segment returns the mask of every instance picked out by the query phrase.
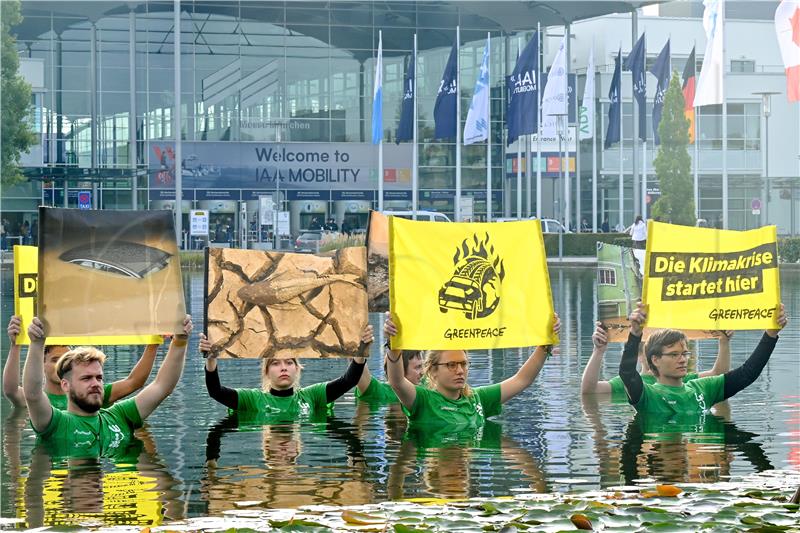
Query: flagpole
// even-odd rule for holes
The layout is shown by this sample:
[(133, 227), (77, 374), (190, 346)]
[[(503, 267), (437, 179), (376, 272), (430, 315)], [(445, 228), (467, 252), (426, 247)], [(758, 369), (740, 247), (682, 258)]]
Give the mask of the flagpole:
[(618, 226), (624, 229), (624, 179), (623, 156), (624, 129), (623, 118), (622, 78), (622, 65), (621, 52), (617, 55), (620, 63), (619, 100), (619, 133), (619, 185), (618, 189), (619, 211), (619, 217)]
[[(378, 211), (384, 211), (384, 171), (383, 148), (383, 137), (382, 133), (378, 145), (378, 168), (379, 172), (378, 177)], [(382, 70), (382, 65), (380, 65), (382, 61), (382, 31), (379, 29), (379, 53), (380, 55), (378, 59), (379, 64)], [(377, 73), (382, 77), (382, 72)], [(381, 80), (381, 87), (382, 85), (382, 79)]]
[(526, 163), (525, 168), (525, 185), (526, 189), (525, 200), (525, 216), (527, 217), (531, 216), (531, 211), (532, 193), (531, 189), (532, 183), (532, 163), (531, 159), (532, 147), (532, 135), (529, 134), (524, 135), (525, 142), (525, 146), (524, 150)]
[[(597, 233), (597, 158), (597, 131), (596, 127), (597, 115), (597, 108), (595, 104), (595, 99), (593, 96), (591, 103), (593, 107), (593, 120), (590, 126), (592, 129), (592, 232)], [(592, 61), (592, 72), (589, 74), (593, 77), (592, 81), (593, 85), (596, 81), (594, 62), (594, 40), (593, 40), (591, 53)], [(594, 95), (596, 95), (596, 90)]]
[[(632, 156), (632, 182), (633, 216), (641, 214), (641, 209), (639, 205), (639, 187), (640, 183), (638, 174), (639, 170), (638, 161), (638, 151), (640, 138), (641, 134), (639, 126), (639, 111), (636, 99), (636, 81), (632, 68), (632, 129), (633, 135), (632, 139), (633, 143)], [(632, 52), (636, 45), (638, 37), (638, 12), (635, 8), (632, 12)]]
[[(694, 136), (694, 183), (695, 218), (700, 218), (699, 201), (699, 140), (698, 136), (699, 128), (698, 124), (699, 120), (699, 114), (698, 109), (694, 104), (694, 98), (693, 98), (694, 122), (693, 120)], [(696, 54), (695, 56), (695, 65), (692, 66), (695, 73), (695, 89), (697, 83), (696, 60)], [(693, 49), (696, 53), (696, 40)]]
[(641, 190), (641, 198), (640, 202), (641, 208), (641, 214), (644, 219), (647, 219), (647, 206), (646, 202), (647, 192), (647, 163), (646, 159), (647, 155), (647, 141), (642, 141), (642, 167)]
[(564, 122), (565, 126), (564, 130), (565, 140), (564, 160), (563, 158), (560, 164), (565, 165), (564, 174), (564, 212), (563, 222), (565, 231), (569, 231), (571, 215), (571, 181), (569, 165), (569, 133), (570, 129), (568, 111), (569, 113), (569, 72), (570, 68), (569, 61), (570, 35), (570, 25), (566, 23), (564, 27), (565, 37), (565, 70), (564, 93), (566, 98), (565, 107), (566, 114)]
[(727, 156), (728, 146), (727, 137), (728, 133), (727, 122), (727, 109), (725, 85), (726, 73), (726, 63), (725, 65), (726, 49), (725, 14), (726, 10), (724, 0), (720, 2), (722, 33), (722, 85), (721, 89), (722, 95), (722, 176), (722, 229), (729, 229), (728, 203), (729, 199), (728, 188), (728, 173)]
[[(518, 136), (516, 140), (517, 150), (517, 200), (516, 204), (517, 208), (516, 213), (518, 219), (522, 219), (522, 155), (521, 142), (522, 144), (521, 136)], [(518, 35), (517, 43), (518, 41), (518, 59), (521, 55), (521, 41)], [(537, 90), (538, 88), (538, 79), (537, 81)]]
[(454, 204), (455, 210), (454, 214), (456, 223), (461, 221), (461, 171), (461, 122), (460, 75), (460, 26), (457, 26), (456, 43), (456, 179), (455, 200)]
[(537, 21), (537, 28), (536, 39), (538, 40), (537, 47), (537, 78), (536, 82), (537, 98), (537, 137), (536, 180), (536, 218), (541, 220), (542, 216), (542, 176), (541, 153), (541, 123), (542, 119), (541, 110), (541, 75), (542, 67), (541, 62), (543, 42), (540, 30), (540, 23)]
[(418, 200), (418, 143), (417, 120), (417, 85), (416, 81), (417, 63), (417, 33), (414, 34), (413, 56), (412, 58), (414, 75), (412, 80), (413, 98), (413, 123), (412, 140), (413, 144), (412, 151), (412, 203), (413, 219), (417, 220)]
[(486, 222), (491, 222), (492, 216), (492, 152), (491, 129), (491, 66), (490, 32), (487, 32), (487, 56), (489, 60), (487, 63), (488, 72), (487, 77), (486, 97), (487, 103), (487, 158), (486, 189), (487, 198), (486, 199)]

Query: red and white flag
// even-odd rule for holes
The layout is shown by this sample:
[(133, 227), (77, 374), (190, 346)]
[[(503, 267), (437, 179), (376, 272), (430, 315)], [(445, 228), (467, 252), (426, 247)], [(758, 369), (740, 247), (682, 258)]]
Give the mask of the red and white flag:
[(800, 102), (800, 0), (783, 0), (776, 9), (775, 16), (775, 26), (787, 77), (787, 97), (790, 102)]

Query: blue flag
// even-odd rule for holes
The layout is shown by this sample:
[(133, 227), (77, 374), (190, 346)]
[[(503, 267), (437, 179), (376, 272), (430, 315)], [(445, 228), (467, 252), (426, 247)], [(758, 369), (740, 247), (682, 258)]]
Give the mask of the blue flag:
[(669, 85), (671, 65), (670, 56), (670, 41), (668, 40), (657, 58), (650, 71), (657, 79), (657, 86), (653, 105), (652, 118), (654, 137), (654, 141), (656, 145), (660, 144), (660, 139), (658, 131), (664, 102), (664, 97)]
[(456, 43), (452, 49), (441, 80), (436, 99), (434, 109), (435, 131), (434, 137), (437, 139), (449, 138), (453, 138), (457, 136), (458, 118), (456, 117), (458, 93), (457, 64), (458, 46)]
[(382, 36), (379, 36), (379, 42), (374, 85), (372, 122), (372, 144), (380, 144), (383, 136), (382, 115), (383, 106), (382, 105), (382, 41)]
[(639, 138), (643, 141), (647, 141), (646, 128), (646, 98), (645, 43), (645, 34), (642, 34), (629, 55), (627, 57), (625, 63), (625, 69), (632, 71), (633, 83), (633, 94), (639, 109)]
[(621, 49), (615, 61), (615, 67), (608, 95), (610, 102), (608, 116), (608, 125), (603, 148), (607, 149), (614, 143), (620, 142), (620, 109), (621, 79)]
[(415, 96), (414, 92), (415, 78), (415, 57), (410, 57), (403, 85), (404, 89), (401, 107), (401, 114), (399, 123), (396, 134), (396, 141), (398, 144), (403, 141), (409, 141), (413, 140), (414, 119), (414, 100)]
[(514, 142), (519, 136), (536, 133), (538, 129), (537, 94), (539, 87), (538, 54), (538, 34), (536, 32), (520, 55), (511, 75), (507, 78), (508, 90), (508, 108), (507, 113), (508, 135), (507, 144)]

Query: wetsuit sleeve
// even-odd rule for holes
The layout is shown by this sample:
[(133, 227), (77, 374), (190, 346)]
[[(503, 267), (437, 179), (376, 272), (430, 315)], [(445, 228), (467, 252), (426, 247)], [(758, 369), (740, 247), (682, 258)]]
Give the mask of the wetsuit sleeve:
[(366, 363), (361, 364), (351, 361), (347, 369), (343, 375), (336, 379), (331, 381), (326, 384), (326, 403), (330, 403), (334, 401), (356, 386), (360, 378)]
[(221, 386), (218, 372), (216, 369), (212, 372), (205, 369), (205, 380), (207, 389), (209, 394), (213, 399), (231, 409), (238, 410), (238, 395), (237, 390)]
[(769, 336), (765, 332), (760, 341), (748, 359), (739, 367), (724, 374), (724, 399), (730, 398), (753, 383), (760, 375), (767, 363), (774, 349), (777, 339)]
[(619, 368), (619, 375), (622, 380), (628, 395), (628, 400), (630, 404), (636, 406), (639, 402), (642, 396), (643, 390), (643, 381), (636, 369), (639, 345), (642, 337), (629, 334), (628, 339), (625, 345)]

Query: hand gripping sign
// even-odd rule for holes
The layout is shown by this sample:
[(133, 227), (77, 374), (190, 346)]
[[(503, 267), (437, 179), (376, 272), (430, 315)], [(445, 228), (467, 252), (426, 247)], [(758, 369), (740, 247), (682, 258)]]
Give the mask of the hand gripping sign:
[(779, 329), (776, 321), (780, 297), (776, 227), (768, 226), (748, 231), (721, 230), (681, 226), (649, 221), (643, 299), (648, 306), (648, 326), (682, 329), (737, 330), (762, 329)]

